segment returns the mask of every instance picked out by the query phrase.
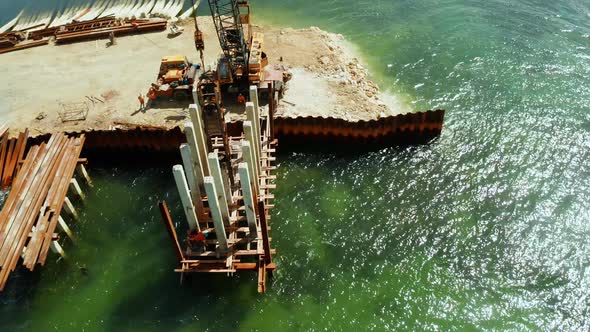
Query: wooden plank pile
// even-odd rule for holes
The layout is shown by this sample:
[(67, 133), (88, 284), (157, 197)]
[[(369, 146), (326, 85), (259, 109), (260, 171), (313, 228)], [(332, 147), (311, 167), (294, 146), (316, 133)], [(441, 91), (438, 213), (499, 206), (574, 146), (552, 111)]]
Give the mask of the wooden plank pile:
[(26, 33), (22, 31), (11, 31), (13, 32), (0, 33), (0, 54), (6, 53), (33, 47), (45, 45), (49, 43), (49, 39), (32, 41), (28, 39)]
[(111, 21), (105, 20), (101, 21), (99, 22), (85, 22), (75, 27), (72, 27), (63, 31), (58, 31), (55, 36), (56, 44), (68, 43), (103, 38), (107, 38), (111, 32), (116, 36), (165, 30), (167, 26), (167, 21), (133, 20), (115, 20)]
[(13, 182), (11, 191), (0, 214), (0, 291), (4, 288), (10, 272), (14, 271), (22, 254), (24, 266), (31, 270), (38, 264), (44, 265), (51, 245), (56, 238), (55, 231), (71, 180), (75, 171), (85, 139), (84, 135), (77, 137), (68, 137), (63, 134), (53, 134), (48, 142), (31, 148)]
[(0, 33), (0, 48), (7, 48), (12, 47), (16, 45), (20, 42), (26, 39), (26, 35), (24, 33), (20, 32), (16, 31), (18, 32), (12, 32)]
[(0, 128), (0, 189), (5, 189), (10, 186), (19, 166), (19, 161), (21, 161), (24, 155), (28, 138), (28, 130), (19, 134), (18, 138), (8, 139), (8, 128), (4, 127), (5, 129)]
[[(165, 30), (167, 26), (167, 20), (155, 20), (127, 19), (123, 20), (110, 17), (106, 17), (82, 22), (75, 22), (55, 27), (40, 29), (32, 31), (14, 31), (0, 34), (0, 54), (38, 46), (47, 45), (51, 37), (55, 37), (56, 44), (61, 44), (109, 37), (111, 32), (116, 36)], [(28, 30), (35, 28), (31, 26)]]

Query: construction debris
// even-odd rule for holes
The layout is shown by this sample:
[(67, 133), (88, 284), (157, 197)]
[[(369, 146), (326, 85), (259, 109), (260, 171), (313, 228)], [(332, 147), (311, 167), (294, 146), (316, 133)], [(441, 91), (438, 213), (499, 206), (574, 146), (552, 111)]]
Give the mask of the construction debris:
[(59, 113), (59, 116), (62, 122), (83, 121), (87, 118), (89, 111), (89, 105), (85, 102), (80, 102), (78, 103), (72, 103), (66, 104), (62, 103), (62, 112)]

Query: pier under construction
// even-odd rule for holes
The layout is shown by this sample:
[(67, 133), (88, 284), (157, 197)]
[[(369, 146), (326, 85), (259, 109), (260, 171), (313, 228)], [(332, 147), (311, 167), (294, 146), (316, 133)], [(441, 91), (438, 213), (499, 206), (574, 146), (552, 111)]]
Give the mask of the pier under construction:
[(274, 251), (271, 247), (269, 210), (273, 207), (274, 171), (276, 141), (273, 134), (273, 117), (270, 112), (260, 113), (257, 88), (253, 85), (250, 89), (250, 101), (245, 106), (248, 120), (243, 123), (243, 133), (238, 136), (229, 136), (224, 124), (222, 130), (213, 131), (204, 123), (203, 112), (198, 104), (189, 105), (191, 122), (185, 124), (186, 143), (178, 146), (184, 164), (173, 166), (173, 172), (188, 224), (189, 233), (186, 238), (178, 236), (165, 202), (159, 204), (164, 224), (171, 238), (178, 262), (175, 271), (183, 275), (190, 273), (223, 273), (232, 274), (242, 271), (258, 271), (258, 292), (265, 292), (267, 287), (267, 276), (272, 274), (276, 267), (272, 259)]

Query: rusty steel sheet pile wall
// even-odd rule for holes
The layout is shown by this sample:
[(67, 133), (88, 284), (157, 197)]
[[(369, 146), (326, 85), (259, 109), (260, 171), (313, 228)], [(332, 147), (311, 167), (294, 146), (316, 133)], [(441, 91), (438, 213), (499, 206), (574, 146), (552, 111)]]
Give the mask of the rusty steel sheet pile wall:
[(145, 152), (156, 151), (176, 151), (180, 145), (186, 141), (181, 129), (177, 127), (170, 129), (147, 129), (139, 128), (125, 130), (123, 129), (96, 131), (87, 132), (87, 146), (92, 149), (132, 150), (145, 151)]
[(360, 143), (358, 144), (376, 143), (389, 146), (398, 145), (425, 144), (440, 135), (442, 131), (445, 111), (440, 110), (412, 113), (386, 117), (369, 121), (350, 122), (342, 119), (314, 117), (307, 117), (289, 118), (283, 117), (275, 119), (275, 132), (281, 144), (298, 145), (313, 143), (330, 143), (339, 144)]
[[(158, 128), (143, 128), (139, 127), (131, 129), (97, 130), (93, 130), (78, 132), (86, 135), (85, 150), (103, 150), (117, 152), (125, 152), (129, 151), (144, 152), (154, 152), (163, 151), (161, 152), (177, 151), (179, 145), (186, 142), (185, 136), (180, 128), (176, 127), (169, 129), (164, 127)], [(46, 135), (36, 136), (30, 140), (32, 144), (38, 144), (41, 142), (46, 142), (51, 135), (47, 134)]]
[[(348, 148), (365, 149), (369, 143), (373, 147), (384, 147), (401, 145), (426, 144), (441, 134), (445, 111), (441, 110), (413, 113), (383, 118), (370, 121), (349, 122), (341, 119), (304, 117), (300, 118), (275, 118), (275, 132), (281, 146), (295, 148), (309, 146), (316, 146), (320, 143), (327, 147), (344, 145)], [(187, 141), (180, 127), (169, 128), (163, 127), (134, 125), (124, 129), (82, 131), (86, 135), (85, 152), (98, 152), (106, 157), (105, 152), (114, 154), (118, 152), (125, 154), (126, 152), (149, 153), (156, 152), (177, 155), (179, 145)], [(241, 132), (242, 128), (242, 122), (228, 123), (228, 133)], [(43, 135), (30, 139), (30, 143), (37, 144), (43, 141), (47, 141), (50, 135)]]

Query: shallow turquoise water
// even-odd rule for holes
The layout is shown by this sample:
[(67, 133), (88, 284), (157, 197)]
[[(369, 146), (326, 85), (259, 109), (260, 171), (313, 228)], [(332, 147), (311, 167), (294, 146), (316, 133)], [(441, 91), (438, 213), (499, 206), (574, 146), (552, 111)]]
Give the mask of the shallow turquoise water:
[[(281, 158), (272, 233), (279, 267), (273, 286), (266, 296), (255, 295), (255, 276), (230, 279), (220, 276), (205, 289), (197, 278), (191, 287), (178, 287), (178, 276), (170, 272), (174, 260), (154, 204), (164, 197), (175, 207), (175, 221), (183, 226), (170, 169), (91, 169), (97, 185), (91, 192), (83, 220), (74, 228), (80, 239), (78, 246), (65, 245), (72, 256), (68, 262), (52, 263), (35, 277), (16, 279), (13, 288), (1, 296), (0, 325), (12, 330), (193, 330), (198, 328), (211, 330), (312, 331), (370, 330), (443, 331), (452, 330), (589, 331), (590, 170), (590, 22), (590, 4), (584, 1), (430, 0), (406, 1), (253, 1), (256, 21), (294, 27), (316, 26), (345, 35), (359, 47), (381, 87), (403, 96), (418, 109), (441, 107), (448, 110), (443, 135), (431, 145), (345, 156), (305, 153), (285, 153)], [(81, 275), (78, 266), (87, 266), (90, 275)], [(36, 287), (22, 291), (29, 283)]]

